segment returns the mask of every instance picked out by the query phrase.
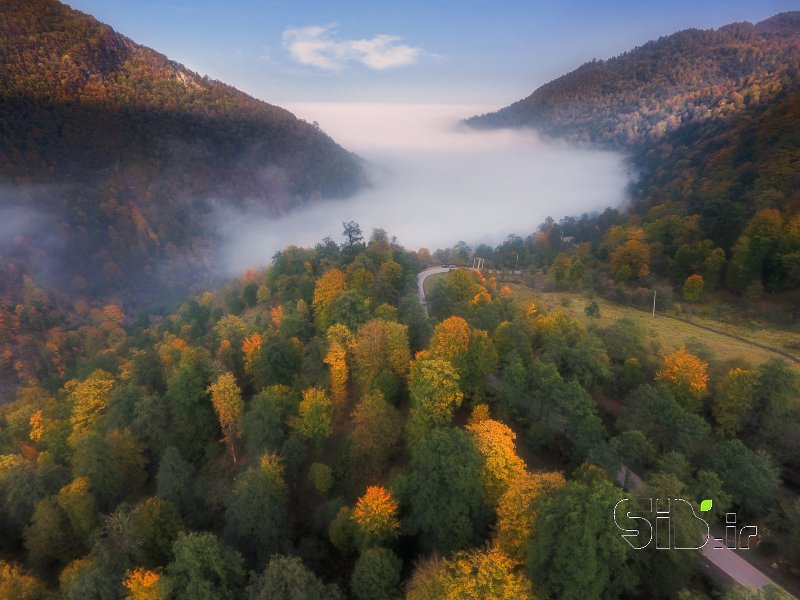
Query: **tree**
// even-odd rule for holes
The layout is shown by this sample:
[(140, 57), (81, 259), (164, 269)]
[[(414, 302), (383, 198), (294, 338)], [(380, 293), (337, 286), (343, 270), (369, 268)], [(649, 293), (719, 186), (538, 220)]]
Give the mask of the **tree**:
[(687, 277), (682, 288), (682, 292), (684, 299), (688, 302), (697, 302), (700, 298), (704, 289), (704, 280), (702, 275), (694, 274)]
[(316, 462), (309, 467), (309, 480), (312, 484), (315, 490), (320, 496), (324, 496), (330, 490), (333, 485), (334, 479), (332, 470), (327, 464)]
[(213, 533), (181, 533), (173, 546), (174, 560), (167, 566), (165, 581), (173, 597), (177, 600), (237, 600), (243, 596), (245, 575), (241, 556), (235, 551), (220, 543)]
[(0, 597), (9, 600), (45, 600), (50, 597), (48, 590), (44, 583), (32, 576), (27, 574), (16, 564), (0, 560)]
[(184, 528), (181, 516), (176, 506), (166, 500), (156, 497), (149, 497), (137, 504), (131, 514), (130, 527), (138, 536), (137, 545), (133, 553), (138, 564), (154, 568), (167, 564), (172, 557), (172, 546), (178, 535)]
[(407, 525), (411, 533), (420, 533), (424, 544), (441, 552), (448, 553), (466, 546), (474, 541), (476, 529), (484, 514), (483, 484), (481, 477), (481, 460), (467, 432), (448, 428), (437, 428), (415, 441), (411, 449), (410, 472), (402, 490), (403, 504), (408, 506)]
[(352, 335), (347, 327), (341, 324), (335, 324), (326, 333), (328, 349), (323, 361), (329, 368), (330, 389), (333, 402), (336, 406), (343, 406), (347, 400), (347, 386), (349, 375), (347, 361), (347, 349), (352, 340)]
[(396, 448), (402, 433), (402, 418), (398, 410), (387, 402), (380, 391), (376, 390), (363, 396), (356, 406), (352, 416), (353, 427), (349, 436), (354, 455), (359, 465), (365, 465), (368, 474), (375, 476), (382, 472), (387, 465)]
[(463, 400), (463, 395), (459, 387), (459, 376), (448, 361), (425, 358), (417, 358), (411, 365), (409, 373), (408, 387), (411, 400), (409, 423), (410, 430), (415, 436), (427, 428), (446, 426), (452, 418), (453, 411), (460, 406)]
[(351, 345), (354, 363), (354, 375), (361, 391), (365, 393), (375, 388), (383, 372), (387, 371), (398, 377), (404, 377), (408, 370), (408, 366), (411, 358), (410, 353), (407, 327), (398, 323), (377, 319), (373, 319), (359, 328)]
[(666, 356), (662, 366), (656, 374), (655, 380), (665, 382), (672, 391), (678, 401), (687, 409), (696, 412), (699, 408), (700, 401), (707, 391), (708, 376), (707, 372), (708, 364), (689, 352), (683, 346), (676, 351)]
[(564, 281), (567, 277), (572, 265), (572, 261), (569, 256), (562, 253), (556, 256), (552, 263), (550, 268), (553, 272), (556, 282), (560, 283)]
[(274, 555), (270, 560), (264, 572), (256, 577), (253, 583), (248, 589), (250, 600), (271, 600), (279, 598), (283, 600), (342, 600), (338, 588), (334, 585), (326, 585), (307, 568), (297, 556)]
[(231, 452), (234, 464), (237, 464), (236, 439), (241, 437), (241, 424), (244, 407), (240, 390), (233, 374), (229, 372), (218, 377), (215, 383), (208, 387), (208, 391), (211, 395), (211, 401), (218, 418), (226, 444)]
[(331, 319), (331, 313), (335, 300), (346, 291), (346, 284), (344, 272), (336, 268), (332, 268), (327, 271), (316, 280), (314, 291), (313, 300), (315, 319), (319, 330), (324, 331), (333, 323)]
[(736, 368), (730, 370), (722, 381), (718, 383), (714, 391), (714, 401), (712, 407), (712, 413), (719, 426), (720, 431), (727, 437), (736, 437), (741, 430), (747, 417), (752, 409), (755, 402), (755, 394), (758, 381), (758, 374), (752, 371)]
[(255, 556), (259, 564), (265, 564), (269, 556), (285, 549), (287, 538), (286, 528), (288, 491), (283, 475), (283, 468), (277, 454), (264, 454), (257, 466), (250, 468), (237, 478), (234, 489), (225, 513), (226, 527), (226, 536), (251, 556)]
[(645, 242), (635, 239), (631, 239), (621, 245), (611, 253), (610, 262), (613, 275), (618, 280), (622, 281), (642, 279), (649, 275), (650, 249), (649, 245)]
[(492, 506), (496, 506), (501, 495), (505, 493), (511, 480), (521, 475), (524, 471), (525, 467), (524, 463), (516, 453), (514, 442), (516, 435), (505, 425), (498, 421), (487, 419), (467, 426), (467, 430), (471, 433), (476, 447), (483, 460), (482, 476), (485, 486), (487, 502)]
[(161, 459), (156, 477), (156, 496), (167, 500), (177, 507), (182, 514), (192, 514), (194, 498), (192, 485), (194, 470), (191, 464), (183, 460), (175, 446), (170, 446), (165, 451)]
[(61, 488), (57, 496), (57, 501), (69, 520), (71, 531), (77, 545), (82, 546), (87, 550), (90, 535), (98, 520), (98, 510), (96, 500), (90, 489), (90, 480), (85, 477), (79, 477), (69, 484)]
[(391, 600), (396, 597), (397, 592), (400, 582), (400, 574), (402, 567), (402, 561), (390, 550), (383, 548), (369, 548), (364, 551), (356, 562), (351, 581), (351, 588), (356, 597), (360, 600)]
[(347, 222), (342, 222), (343, 230), (343, 235), (345, 239), (346, 248), (352, 249), (363, 241), (363, 233), (359, 224), (354, 221), (349, 221)]
[(610, 513), (617, 501), (623, 498), (622, 491), (613, 486), (598, 468), (584, 465), (576, 473), (575, 479), (556, 489), (545, 498), (541, 505), (534, 535), (529, 545), (527, 567), (530, 576), (545, 594), (567, 600), (589, 598), (617, 598), (625, 592), (630, 592), (637, 581), (630, 565), (628, 546), (620, 536)]
[(380, 486), (369, 486), (363, 496), (359, 498), (353, 511), (352, 518), (356, 526), (355, 537), (358, 546), (362, 549), (377, 545), (381, 545), (396, 538), (399, 533), (400, 523), (397, 516), (398, 504), (387, 489)]
[(592, 300), (586, 306), (584, 310), (585, 315), (590, 318), (600, 318), (600, 307), (596, 301)]
[(115, 382), (113, 378), (108, 372), (97, 369), (87, 379), (80, 383), (72, 380), (65, 385), (65, 390), (73, 406), (71, 419), (72, 431), (72, 439), (84, 432), (94, 428), (108, 406), (109, 396)]
[(244, 418), (244, 439), (248, 452), (254, 455), (277, 451), (285, 440), (290, 416), (296, 412), (299, 404), (298, 395), (285, 385), (274, 385), (264, 389), (253, 397)]
[(709, 426), (701, 416), (691, 413), (676, 401), (669, 389), (663, 385), (655, 387), (645, 384), (632, 391), (626, 398), (621, 418), (626, 429), (640, 431), (654, 444), (658, 453), (674, 450), (681, 452), (689, 457), (694, 457), (701, 449), (710, 432)]
[(530, 581), (516, 570), (517, 563), (505, 554), (497, 545), (486, 549), (458, 552), (452, 558), (444, 560), (433, 558), (418, 565), (407, 587), (406, 600), (420, 600), (468, 598), (478, 600), (535, 600), (535, 595)]
[(534, 534), (539, 505), (545, 496), (566, 483), (562, 474), (554, 472), (533, 472), (523, 471), (510, 480), (507, 488), (499, 499), (497, 507), (497, 542), (504, 552), (511, 558), (521, 563), (525, 563), (528, 544)]
[(292, 426), (301, 438), (313, 441), (318, 447), (331, 435), (332, 402), (324, 391), (318, 388), (309, 388), (303, 392), (303, 396), (299, 406), (299, 416), (292, 418)]
[(127, 573), (123, 583), (124, 587), (129, 591), (124, 600), (167, 600), (168, 596), (165, 592), (163, 583), (160, 574), (154, 571), (145, 569), (141, 567)]
[(59, 505), (55, 497), (51, 496), (37, 502), (31, 522), (25, 529), (24, 534), (25, 545), (31, 564), (42, 571), (54, 564), (65, 563), (79, 555), (80, 549), (73, 538), (68, 517), (64, 511)]
[(718, 444), (712, 453), (711, 464), (714, 471), (719, 474), (724, 483), (724, 488), (732, 497), (734, 502), (752, 515), (764, 515), (774, 503), (780, 483), (780, 478), (771, 458), (764, 450), (754, 452), (738, 440), (728, 440)]
[(358, 291), (350, 289), (337, 296), (330, 307), (328, 314), (328, 320), (331, 324), (340, 323), (351, 329), (355, 329), (367, 322), (370, 316), (369, 301), (363, 294)]

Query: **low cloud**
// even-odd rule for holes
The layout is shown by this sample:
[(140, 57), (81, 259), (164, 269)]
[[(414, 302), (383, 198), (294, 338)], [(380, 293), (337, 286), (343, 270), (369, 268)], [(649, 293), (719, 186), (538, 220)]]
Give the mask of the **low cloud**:
[(215, 215), (226, 249), (221, 261), (229, 274), (241, 273), (245, 268), (266, 266), (274, 253), (288, 245), (311, 246), (328, 235), (341, 242), (342, 221), (357, 220), (368, 237), (373, 228), (383, 228), (408, 249), (450, 247), (458, 240), (495, 245), (504, 241), (509, 234), (528, 235), (547, 217), (560, 218), (622, 205), (631, 174), (624, 158), (620, 153), (576, 148), (565, 143), (541, 138), (531, 131), (478, 131), (458, 125), (459, 119), (488, 111), (495, 107), (476, 106), (361, 104), (307, 104), (287, 106), (301, 118), (318, 121), (323, 129), (345, 147), (358, 153), (372, 165), (374, 186), (349, 199), (320, 201), (276, 219), (229, 209)]
[(339, 71), (353, 64), (359, 64), (374, 70), (382, 70), (409, 65), (417, 61), (422, 53), (422, 49), (401, 43), (403, 39), (397, 36), (380, 34), (370, 38), (350, 40), (340, 40), (335, 38), (335, 27), (331, 25), (288, 28), (283, 32), (282, 40), (293, 59), (300, 63), (326, 70)]

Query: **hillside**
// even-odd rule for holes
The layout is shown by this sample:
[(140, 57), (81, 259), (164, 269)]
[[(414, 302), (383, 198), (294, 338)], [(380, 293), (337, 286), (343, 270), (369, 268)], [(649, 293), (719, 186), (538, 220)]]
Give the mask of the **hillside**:
[[(21, 281), (22, 270), (38, 269), (38, 276), (49, 275), (62, 290), (99, 297), (118, 291), (144, 298), (142, 286), (158, 289), (167, 280), (179, 294), (192, 278), (208, 274), (210, 225), (204, 219), (215, 204), (240, 204), (279, 214), (309, 200), (350, 195), (365, 183), (361, 162), (316, 127), (298, 119), (284, 109), (261, 102), (229, 86), (194, 73), (153, 50), (137, 44), (90, 17), (53, 0), (0, 0), (0, 180), (5, 216), (24, 207), (32, 221), (58, 225), (49, 229), (64, 260), (56, 260), (53, 251), (36, 263), (17, 260), (11, 269), (8, 256), (31, 256), (45, 236), (40, 228), (27, 232), (27, 241), (3, 239), (4, 281)], [(154, 278), (166, 269), (168, 276)]]
[(650, 42), (609, 60), (594, 60), (539, 88), (532, 95), (496, 112), (468, 119), (468, 123), (477, 127), (534, 127), (547, 134), (577, 141), (624, 147), (656, 139), (688, 122), (722, 116), (771, 98), (785, 85), (800, 56), (800, 11), (780, 14), (757, 24), (737, 23), (714, 30), (689, 29)]
[[(549, 135), (623, 149), (637, 169), (638, 179), (631, 188), (630, 207), (619, 213), (565, 220), (558, 229), (577, 243), (589, 242), (593, 257), (600, 260), (613, 280), (652, 288), (654, 278), (669, 278), (676, 287), (697, 276), (706, 293), (722, 288), (747, 296), (749, 307), (765, 292), (787, 292), (800, 288), (800, 102), (800, 11), (777, 15), (758, 24), (732, 24), (714, 31), (687, 30), (649, 43), (608, 61), (594, 61), (536, 90), (531, 96), (495, 113), (468, 120), (478, 127), (533, 127)], [(796, 303), (787, 297), (785, 310), (770, 312), (787, 322), (797, 317)]]

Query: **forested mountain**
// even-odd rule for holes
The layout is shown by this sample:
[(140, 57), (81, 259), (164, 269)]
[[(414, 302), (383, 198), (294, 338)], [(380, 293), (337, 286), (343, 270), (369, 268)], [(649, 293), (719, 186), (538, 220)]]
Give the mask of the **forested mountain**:
[(624, 149), (638, 170), (629, 209), (597, 218), (567, 219), (560, 230), (578, 243), (590, 242), (595, 257), (608, 262), (613, 279), (645, 284), (651, 276), (667, 277), (680, 286), (690, 277), (700, 277), (707, 292), (723, 286), (735, 293), (750, 292), (750, 300), (758, 299), (763, 291), (776, 292), (800, 288), (800, 16), (800, 12), (782, 13), (757, 24), (733, 24), (713, 31), (687, 30), (665, 37), (607, 61), (594, 61), (538, 89), (529, 97), (497, 112), (468, 120), (471, 125), (483, 127), (531, 126), (547, 134)]
[(4, 220), (23, 211), (31, 220), (48, 226), (20, 232), (27, 240), (3, 235), (3, 281), (13, 286), (33, 263), (23, 259), (43, 250), (37, 245), (44, 239), (56, 238), (60, 259), (54, 263), (53, 251), (36, 264), (47, 266), (62, 290), (96, 296), (124, 290), (130, 301), (168, 282), (180, 293), (194, 275), (206, 273), (207, 249), (213, 244), (205, 218), (213, 204), (246, 204), (279, 214), (302, 202), (352, 193), (364, 183), (361, 162), (316, 127), (297, 119), (284, 109), (261, 102), (225, 84), (201, 76), (55, 0), (0, 0), (0, 179)]
[(737, 23), (714, 30), (689, 29), (649, 42), (610, 60), (595, 60), (539, 88), (530, 96), (496, 112), (469, 119), (470, 125), (482, 127), (509, 127), (532, 126), (545, 133), (578, 141), (625, 147), (655, 139), (687, 122), (730, 115), (743, 108), (769, 99), (795, 78), (800, 52), (800, 11), (780, 14), (757, 24)]

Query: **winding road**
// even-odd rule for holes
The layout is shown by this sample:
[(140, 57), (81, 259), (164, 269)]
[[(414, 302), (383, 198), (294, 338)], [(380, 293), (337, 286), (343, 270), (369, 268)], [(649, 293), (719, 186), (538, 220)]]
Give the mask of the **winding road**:
[(450, 271), (451, 267), (433, 267), (423, 271), (418, 274), (418, 294), (419, 300), (425, 312), (425, 315), (429, 317), (428, 313), (424, 290), (424, 281), (428, 276), (440, 273), (445, 273)]

